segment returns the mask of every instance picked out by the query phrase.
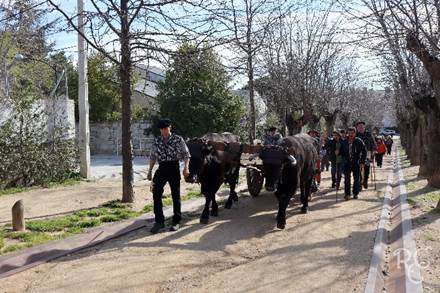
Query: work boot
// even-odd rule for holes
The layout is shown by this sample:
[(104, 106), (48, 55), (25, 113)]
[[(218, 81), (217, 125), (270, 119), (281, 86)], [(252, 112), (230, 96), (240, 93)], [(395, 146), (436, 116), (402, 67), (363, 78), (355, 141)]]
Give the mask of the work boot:
[(172, 231), (178, 231), (180, 227), (180, 224), (178, 223), (173, 223), (170, 228), (169, 230)]
[(358, 195), (356, 193), (353, 197), (354, 199), (358, 199)]
[(335, 188), (336, 185), (335, 182), (332, 182), (331, 188)]
[(347, 193), (344, 197), (344, 198), (347, 202), (350, 198), (350, 195), (347, 195)]
[(150, 230), (151, 233), (154, 234), (158, 233), (161, 229), (165, 228), (165, 227), (164, 223), (154, 223), (153, 227)]
[(368, 189), (368, 182), (369, 181), (365, 180), (363, 182), (363, 187), (366, 189)]

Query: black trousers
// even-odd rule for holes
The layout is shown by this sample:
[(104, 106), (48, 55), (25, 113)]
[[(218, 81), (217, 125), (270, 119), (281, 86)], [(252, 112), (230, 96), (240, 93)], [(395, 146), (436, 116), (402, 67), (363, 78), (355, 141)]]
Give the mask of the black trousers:
[(382, 167), (383, 159), (384, 154), (380, 154), (379, 153), (375, 154), (375, 156), (376, 162), (378, 167)]
[(387, 148), (387, 154), (390, 155), (391, 155), (392, 145), (388, 145), (386, 146)]
[(344, 166), (344, 163), (336, 163), (336, 161), (332, 161), (331, 164), (331, 169), (332, 185), (336, 185), (339, 186), (340, 184), (341, 179)]
[(173, 223), (180, 223), (181, 217), (181, 211), (180, 188), (180, 176), (179, 161), (171, 161), (169, 162), (163, 162), (159, 163), (159, 168), (155, 173), (153, 179), (153, 197), (154, 205), (155, 223), (164, 223), (165, 220), (163, 212), (163, 208), (162, 197), (164, 190), (164, 185), (168, 182), (171, 189), (171, 192), (173, 204)]
[[(368, 181), (370, 173), (370, 160), (367, 158), (365, 162), (363, 171), (362, 178), (363, 182), (367, 182), (368, 184)], [(363, 183), (361, 182), (360, 182), (361, 184)], [(360, 176), (359, 178), (361, 178)]]
[(348, 163), (348, 162), (344, 164), (344, 181), (345, 195), (351, 195), (351, 175), (353, 175), (353, 195), (358, 195), (360, 191), (360, 168), (359, 164), (354, 163)]

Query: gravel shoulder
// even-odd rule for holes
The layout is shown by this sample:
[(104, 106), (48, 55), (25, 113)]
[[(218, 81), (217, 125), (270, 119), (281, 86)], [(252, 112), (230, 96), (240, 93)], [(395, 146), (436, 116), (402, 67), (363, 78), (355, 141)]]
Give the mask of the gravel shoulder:
[(212, 219), (208, 225), (199, 225), (198, 214), (186, 216), (184, 226), (177, 232), (167, 232), (151, 235), (146, 228), (79, 253), (64, 257), (2, 280), (0, 286), (0, 292), (181, 292), (361, 292), (365, 286), (388, 173), (391, 169), (390, 158), (386, 157), (384, 169), (377, 170), (378, 192), (371, 189), (361, 192), (359, 200), (342, 201), (343, 195), (339, 191), (339, 201), (335, 202), (335, 192), (329, 188), (330, 183), (329, 172), (324, 172), (320, 195), (314, 196), (309, 215), (300, 215), (298, 202), (292, 203), (289, 208), (286, 230), (275, 229), (276, 200), (272, 193), (264, 193), (255, 199), (242, 192), (238, 203), (230, 210), (221, 209), (219, 217)]
[(405, 160), (405, 156), (401, 156), (402, 168), (404, 174), (406, 187), (408, 194), (408, 201), (411, 207), (412, 224), (414, 239), (416, 243), (418, 260), (422, 276), (424, 292), (431, 292), (436, 293), (440, 292), (440, 210), (434, 210), (440, 197), (440, 189), (436, 189), (428, 186), (426, 178), (418, 176), (419, 166), (411, 166), (409, 161)]

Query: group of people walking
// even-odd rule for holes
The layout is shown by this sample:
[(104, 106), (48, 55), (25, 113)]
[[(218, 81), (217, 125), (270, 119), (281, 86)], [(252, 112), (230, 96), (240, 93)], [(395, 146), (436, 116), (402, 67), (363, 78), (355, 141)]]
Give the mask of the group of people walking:
[[(328, 160), (331, 164), (331, 170), (332, 188), (339, 189), (342, 177), (344, 175), (344, 197), (346, 201), (352, 197), (357, 199), (360, 192), (363, 188), (367, 189), (372, 165), (375, 161), (380, 169), (383, 163), (383, 157), (386, 153), (390, 155), (393, 141), (391, 137), (376, 136), (365, 130), (365, 122), (359, 120), (354, 127), (349, 127), (347, 130), (333, 131), (332, 136), (321, 144), (321, 154), (320, 158), (324, 164)], [(320, 171), (325, 171), (322, 162)]]

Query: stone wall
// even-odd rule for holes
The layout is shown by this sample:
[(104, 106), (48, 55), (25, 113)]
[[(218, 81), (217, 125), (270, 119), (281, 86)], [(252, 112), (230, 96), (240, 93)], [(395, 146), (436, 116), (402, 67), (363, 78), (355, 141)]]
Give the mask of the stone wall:
[[(41, 99), (34, 102), (31, 108), (31, 113), (39, 116), (41, 118), (34, 121), (34, 125), (45, 129), (49, 134), (52, 133), (55, 128), (63, 130), (65, 138), (72, 139), (75, 137), (75, 122), (74, 101), (69, 99), (64, 95), (63, 95), (54, 99)], [(12, 103), (6, 100), (0, 103), (0, 126), (8, 120), (14, 117), (14, 112)]]
[[(90, 123), (90, 150), (92, 155), (101, 154), (121, 155), (121, 137), (122, 133), (121, 126), (121, 122), (107, 122), (103, 123)], [(133, 123), (131, 128), (132, 132), (132, 139), (134, 155), (145, 155), (149, 154), (150, 148), (153, 141), (153, 136), (145, 134), (145, 130), (149, 127), (149, 123), (140, 122), (138, 123)]]

